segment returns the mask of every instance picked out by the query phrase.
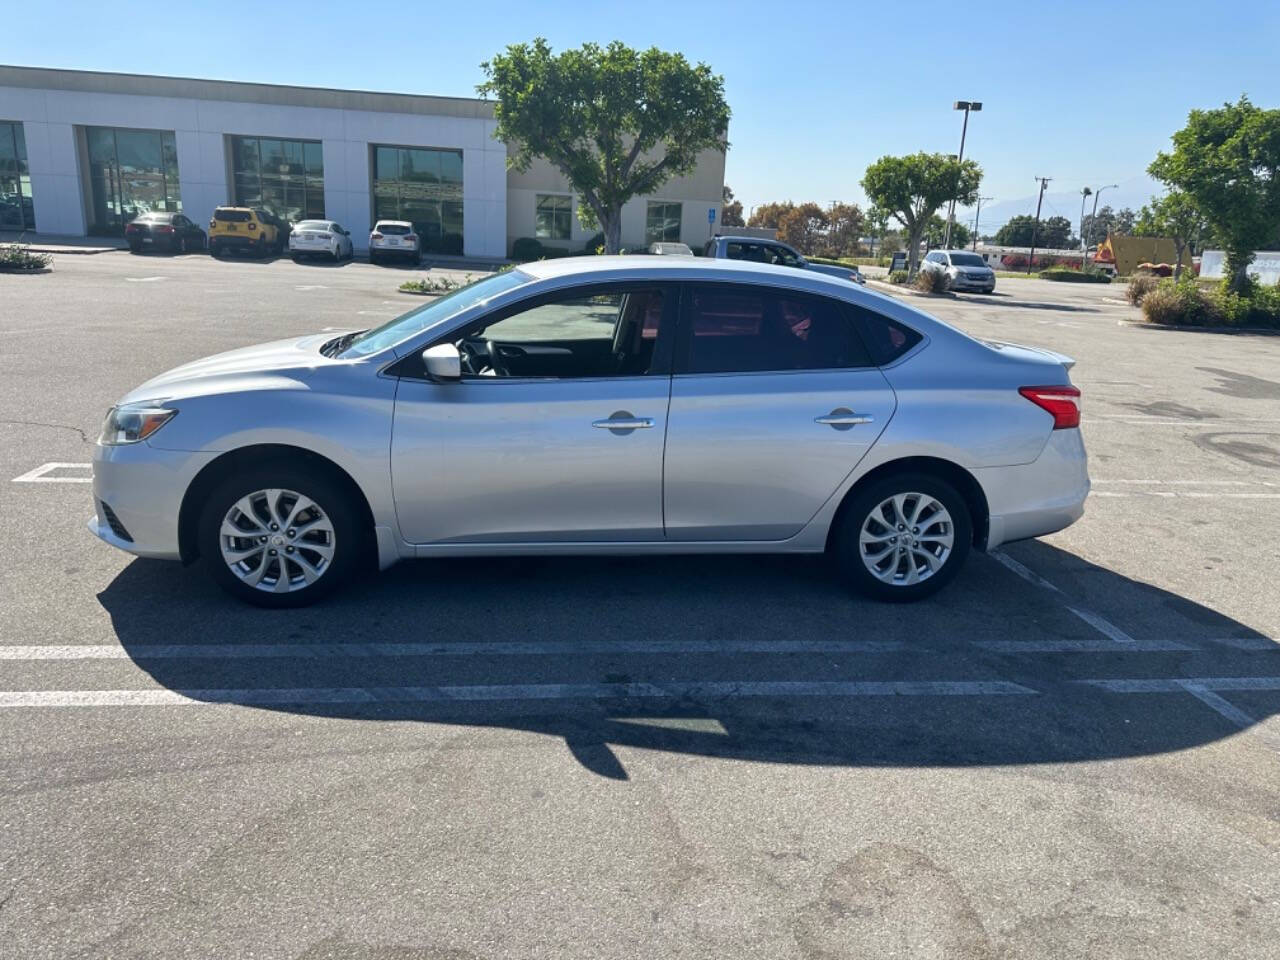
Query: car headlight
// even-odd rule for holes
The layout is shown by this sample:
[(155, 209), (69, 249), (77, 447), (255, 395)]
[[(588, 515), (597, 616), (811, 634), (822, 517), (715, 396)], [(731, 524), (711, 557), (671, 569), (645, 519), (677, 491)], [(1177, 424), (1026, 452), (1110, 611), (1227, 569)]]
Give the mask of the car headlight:
[(111, 408), (108, 413), (99, 442), (105, 445), (118, 445), (136, 443), (147, 439), (177, 414), (177, 410), (164, 408), (154, 404), (125, 404)]

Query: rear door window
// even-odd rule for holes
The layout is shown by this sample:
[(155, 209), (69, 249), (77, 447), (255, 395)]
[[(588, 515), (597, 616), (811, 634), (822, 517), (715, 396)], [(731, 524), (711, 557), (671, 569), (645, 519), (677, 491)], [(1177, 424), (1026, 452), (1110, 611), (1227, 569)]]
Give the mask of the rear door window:
[(725, 373), (835, 369), (871, 366), (871, 358), (843, 304), (832, 300), (767, 287), (701, 284), (686, 286), (682, 300), (680, 373)]

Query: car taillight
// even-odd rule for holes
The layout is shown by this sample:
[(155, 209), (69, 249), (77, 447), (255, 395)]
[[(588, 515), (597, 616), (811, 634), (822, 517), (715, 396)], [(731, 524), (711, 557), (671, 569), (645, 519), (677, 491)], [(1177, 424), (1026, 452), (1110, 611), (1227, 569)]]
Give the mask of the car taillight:
[(174, 229), (171, 225), (163, 225), (155, 229), (157, 229), (159, 233), (172, 233)]
[(410, 234), (405, 237), (406, 242), (417, 242), (418, 238), (415, 234)]
[(253, 222), (248, 222), (248, 230), (253, 231), (257, 229), (257, 224)]
[(371, 239), (382, 239), (383, 235), (379, 232), (374, 231), (371, 235)]
[(209, 229), (211, 230), (215, 229), (216, 222), (212, 217), (209, 222)]
[(1052, 415), (1054, 419), (1053, 429), (1064, 429), (1078, 427), (1080, 422), (1081, 398), (1080, 390), (1073, 386), (1025, 386), (1019, 388), (1019, 393)]

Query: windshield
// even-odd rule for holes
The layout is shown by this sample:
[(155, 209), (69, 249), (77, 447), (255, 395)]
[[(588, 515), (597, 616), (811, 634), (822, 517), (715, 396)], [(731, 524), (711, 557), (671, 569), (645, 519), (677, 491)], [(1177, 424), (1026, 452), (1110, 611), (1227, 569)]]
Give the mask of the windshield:
[(459, 289), (356, 337), (342, 351), (339, 358), (355, 358), (378, 352), (432, 327), (476, 305), (530, 281), (531, 276), (515, 269), (489, 276)]
[(985, 262), (980, 256), (970, 253), (951, 253), (950, 258), (951, 264), (955, 266), (976, 267), (980, 267), (987, 266)]

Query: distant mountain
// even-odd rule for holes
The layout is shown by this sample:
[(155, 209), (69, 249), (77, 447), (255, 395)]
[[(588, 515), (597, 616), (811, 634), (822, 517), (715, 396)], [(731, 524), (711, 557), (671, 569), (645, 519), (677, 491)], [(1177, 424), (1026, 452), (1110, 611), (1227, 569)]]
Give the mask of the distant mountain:
[[(1144, 174), (1117, 182), (1119, 187), (1105, 190), (1099, 200), (1099, 208), (1110, 205), (1115, 211), (1129, 206), (1136, 212), (1154, 196), (1164, 193), (1163, 185)], [(982, 205), (980, 230), (983, 234), (992, 233), (1014, 216), (1036, 214), (1037, 194), (1033, 192), (1024, 197), (1013, 199), (1000, 199)], [(1078, 186), (1075, 191), (1060, 191), (1053, 189), (1058, 181), (1051, 181), (1049, 191), (1045, 194), (1041, 217), (1064, 216), (1070, 221), (1074, 230), (1078, 230), (1081, 199)], [(957, 208), (956, 220), (972, 226), (974, 212), (973, 207), (962, 212)], [(1091, 213), (1093, 208), (1093, 196), (1086, 200), (1085, 214)]]

